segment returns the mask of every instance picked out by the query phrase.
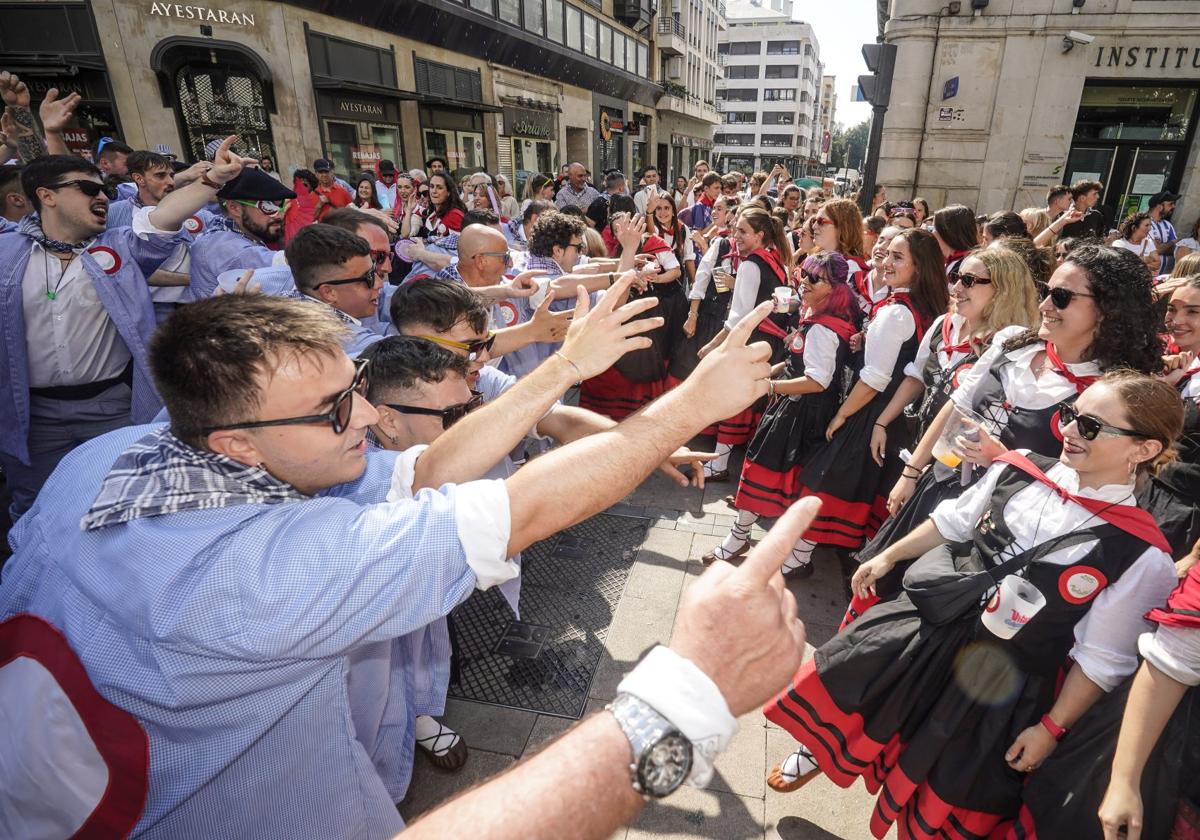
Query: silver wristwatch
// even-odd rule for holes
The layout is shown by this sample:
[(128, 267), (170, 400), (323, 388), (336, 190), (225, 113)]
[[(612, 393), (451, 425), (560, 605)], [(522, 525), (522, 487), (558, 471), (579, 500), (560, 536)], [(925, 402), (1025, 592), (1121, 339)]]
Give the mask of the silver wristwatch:
[(612, 713), (630, 743), (632, 751), (631, 773), (634, 790), (646, 797), (662, 798), (675, 791), (690, 776), (694, 752), (691, 742), (670, 722), (650, 706), (633, 695), (621, 693), (605, 708)]

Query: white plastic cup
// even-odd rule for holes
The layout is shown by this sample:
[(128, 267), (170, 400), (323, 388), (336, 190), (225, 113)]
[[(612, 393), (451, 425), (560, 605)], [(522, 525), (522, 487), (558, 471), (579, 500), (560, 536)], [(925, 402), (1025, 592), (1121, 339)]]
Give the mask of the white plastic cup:
[(982, 615), (982, 621), (985, 627), (996, 636), (1003, 639), (1009, 639), (1016, 635), (1046, 604), (1045, 596), (1027, 580), (1016, 575), (1008, 575), (1003, 579)]
[(784, 286), (780, 286), (775, 289), (773, 293), (774, 303), (774, 312), (781, 314), (785, 314), (790, 311), (792, 298), (792, 290)]

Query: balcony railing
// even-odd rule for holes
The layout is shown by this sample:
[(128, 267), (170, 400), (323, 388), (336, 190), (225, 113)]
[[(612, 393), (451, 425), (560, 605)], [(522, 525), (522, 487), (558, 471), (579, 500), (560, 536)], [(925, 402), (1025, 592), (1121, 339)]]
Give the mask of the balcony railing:
[(659, 15), (657, 25), (657, 32), (661, 35), (674, 35), (680, 38), (686, 38), (686, 31), (681, 22), (670, 15)]

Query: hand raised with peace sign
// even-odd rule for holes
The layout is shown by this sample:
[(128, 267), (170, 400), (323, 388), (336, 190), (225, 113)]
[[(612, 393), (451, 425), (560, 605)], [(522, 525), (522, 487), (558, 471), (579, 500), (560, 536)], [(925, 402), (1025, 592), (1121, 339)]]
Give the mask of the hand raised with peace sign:
[(805, 631), (793, 595), (786, 589), (780, 568), (820, 508), (820, 501), (810, 496), (792, 506), (737, 568), (718, 560), (687, 591), (677, 617), (670, 647), (697, 665), (720, 689), (732, 714), (738, 716), (759, 707), (788, 684), (800, 665), (805, 646)]

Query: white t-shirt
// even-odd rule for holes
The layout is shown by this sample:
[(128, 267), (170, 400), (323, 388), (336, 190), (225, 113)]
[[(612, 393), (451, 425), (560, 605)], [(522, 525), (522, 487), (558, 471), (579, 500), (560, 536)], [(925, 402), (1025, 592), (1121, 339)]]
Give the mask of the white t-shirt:
[(1123, 238), (1118, 239), (1112, 243), (1112, 247), (1125, 249), (1142, 258), (1149, 254), (1154, 252), (1156, 248), (1156, 243), (1150, 236), (1146, 236), (1139, 244), (1134, 244)]

